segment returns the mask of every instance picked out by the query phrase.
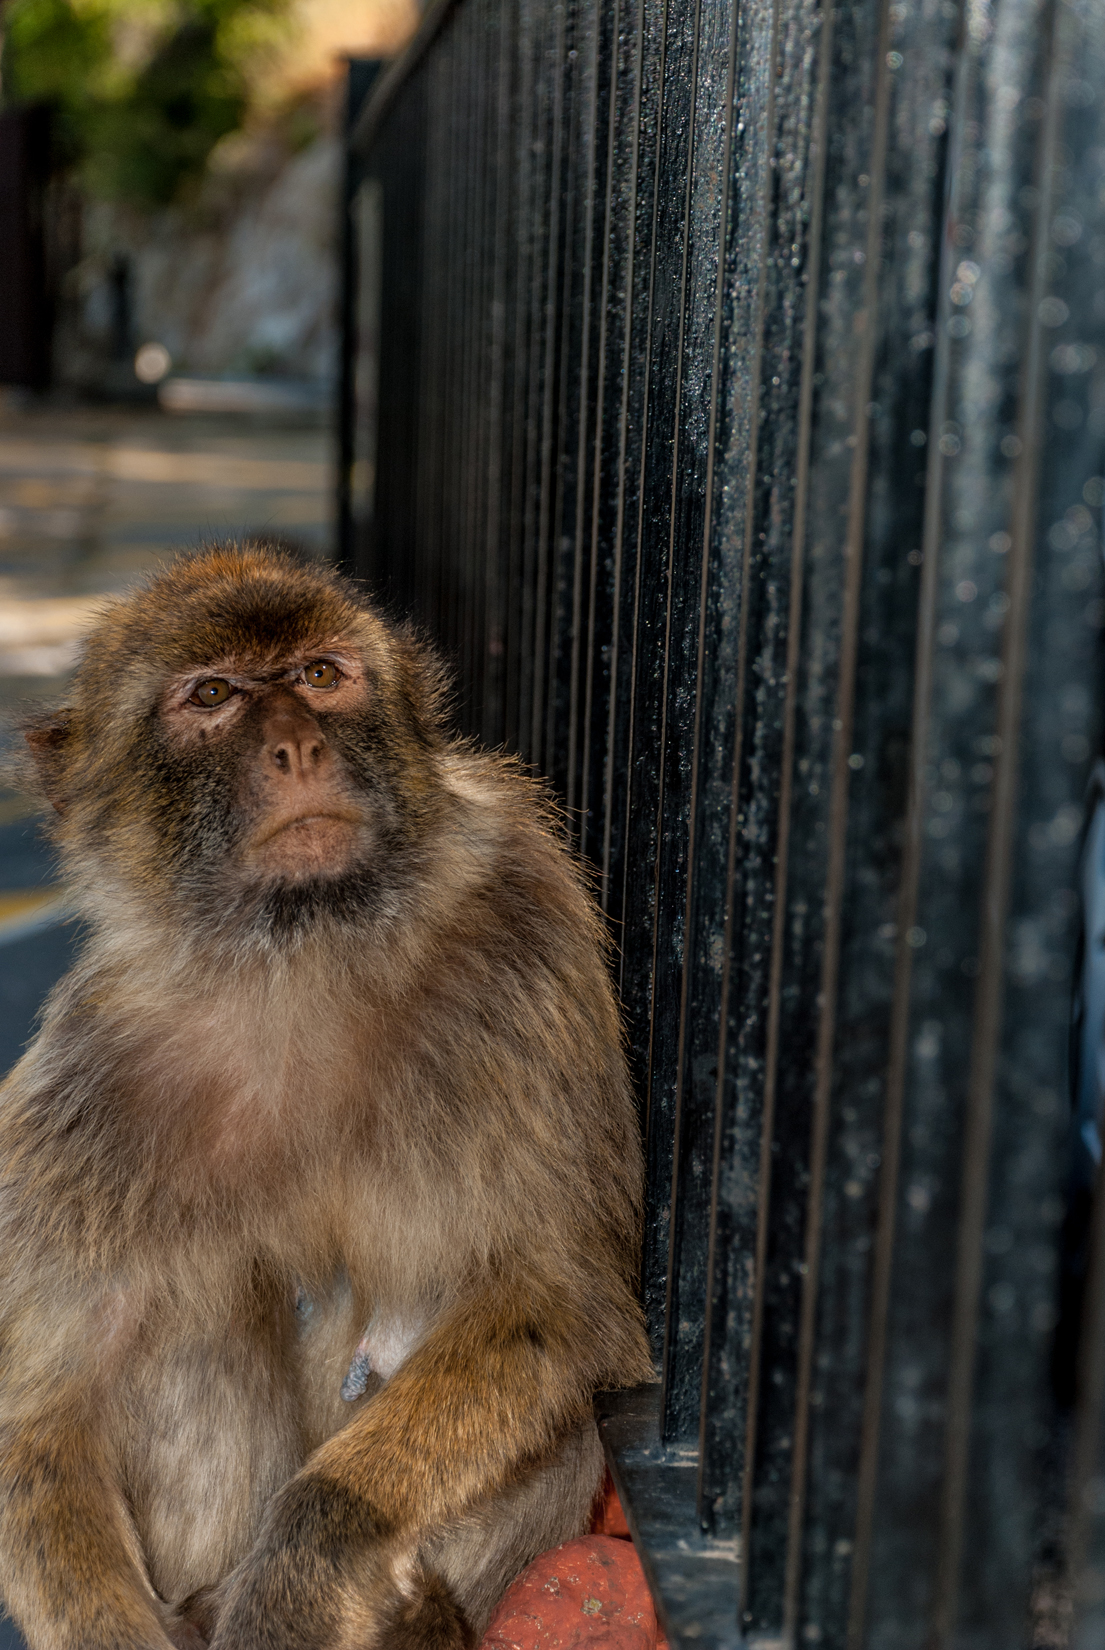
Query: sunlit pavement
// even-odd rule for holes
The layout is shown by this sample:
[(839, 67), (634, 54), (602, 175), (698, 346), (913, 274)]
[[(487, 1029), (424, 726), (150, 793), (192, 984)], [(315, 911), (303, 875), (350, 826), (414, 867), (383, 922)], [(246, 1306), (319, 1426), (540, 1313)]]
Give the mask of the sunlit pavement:
[[(20, 708), (61, 700), (80, 634), (102, 601), (180, 551), (217, 538), (262, 536), (293, 541), (314, 553), (326, 555), (333, 544), (331, 438), (323, 428), (256, 424), (239, 418), (175, 417), (153, 409), (22, 406), (11, 396), (0, 400), (0, 726), (5, 744)], [(20, 798), (0, 791), (0, 1072), (9, 1068), (25, 1045), (42, 999), (66, 964), (73, 940), (48, 848)]]

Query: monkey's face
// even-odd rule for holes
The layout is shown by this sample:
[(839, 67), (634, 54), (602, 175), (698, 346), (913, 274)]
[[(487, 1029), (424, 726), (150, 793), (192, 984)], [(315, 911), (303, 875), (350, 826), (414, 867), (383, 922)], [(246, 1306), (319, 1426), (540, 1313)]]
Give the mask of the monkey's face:
[[(341, 643), (323, 653), (279, 659), (264, 673), (251, 668), (248, 659), (229, 657), (202, 667), (171, 684), (162, 701), (160, 715), (169, 754), (180, 775), (193, 774), (202, 807), (223, 816), (226, 850), (233, 853), (240, 874), (255, 881), (295, 883), (340, 876), (369, 861), (381, 845), (381, 808), (370, 804), (372, 788), (357, 759), (359, 741), (372, 717), (364, 661)], [(222, 772), (228, 781), (217, 803), (204, 781), (205, 772)]]
[(154, 904), (162, 921), (178, 915), (241, 939), (301, 933), (315, 921), (399, 911), (430, 827), (446, 803), (438, 769), (437, 681), (433, 662), (403, 634), (386, 627), (353, 587), (329, 572), (303, 569), (270, 552), (227, 549), (178, 564), (108, 612), (88, 641), (72, 708), (26, 735), (62, 818), (58, 834), (76, 882), (138, 893)]

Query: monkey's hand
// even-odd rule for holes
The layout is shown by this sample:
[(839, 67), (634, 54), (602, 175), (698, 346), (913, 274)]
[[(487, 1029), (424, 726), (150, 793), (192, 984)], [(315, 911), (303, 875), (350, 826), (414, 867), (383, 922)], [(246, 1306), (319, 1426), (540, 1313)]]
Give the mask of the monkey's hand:
[(358, 1650), (470, 1650), (475, 1640), (446, 1586), (418, 1563), (413, 1536), (402, 1538), (383, 1529), (367, 1503), (341, 1485), (308, 1467), (287, 1485), (272, 1502), (258, 1543), (224, 1585), (224, 1597), (211, 1650), (324, 1650), (336, 1643), (356, 1645)]

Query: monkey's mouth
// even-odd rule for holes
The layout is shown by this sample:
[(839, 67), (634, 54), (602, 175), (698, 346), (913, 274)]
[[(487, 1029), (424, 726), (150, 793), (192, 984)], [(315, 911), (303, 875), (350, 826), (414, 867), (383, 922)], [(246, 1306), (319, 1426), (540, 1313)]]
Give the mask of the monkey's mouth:
[(286, 831), (302, 827), (308, 829), (320, 826), (329, 826), (335, 823), (353, 826), (364, 824), (361, 815), (350, 809), (316, 809), (284, 817), (269, 822), (251, 843), (251, 849), (261, 848)]
[(301, 813), (277, 818), (266, 823), (249, 844), (246, 855), (247, 863), (264, 872), (294, 879), (342, 874), (363, 858), (369, 846), (369, 829), (362, 815), (348, 808), (315, 809)]

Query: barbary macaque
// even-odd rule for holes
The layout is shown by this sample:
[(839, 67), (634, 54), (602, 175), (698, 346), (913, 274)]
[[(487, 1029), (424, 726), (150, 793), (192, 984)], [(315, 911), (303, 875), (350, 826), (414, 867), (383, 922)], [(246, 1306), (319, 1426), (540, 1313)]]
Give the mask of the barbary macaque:
[(502, 1589), (537, 1552), (584, 1531), (603, 1468), (591, 1408), (594, 1390), (651, 1378), (635, 1285), (641, 1165), (636, 1126), (597, 917), (540, 788), (506, 757), (484, 753), (444, 731), (441, 672), (420, 642), (384, 621), (355, 584), (261, 548), (228, 546), (180, 561), (107, 609), (88, 638), (68, 706), (25, 732), (86, 938), (79, 960), (45, 1006), (40, 1032), (0, 1092), (0, 1591), (34, 1650), (156, 1650), (209, 1643), (219, 1650), (444, 1650), (476, 1642)]

